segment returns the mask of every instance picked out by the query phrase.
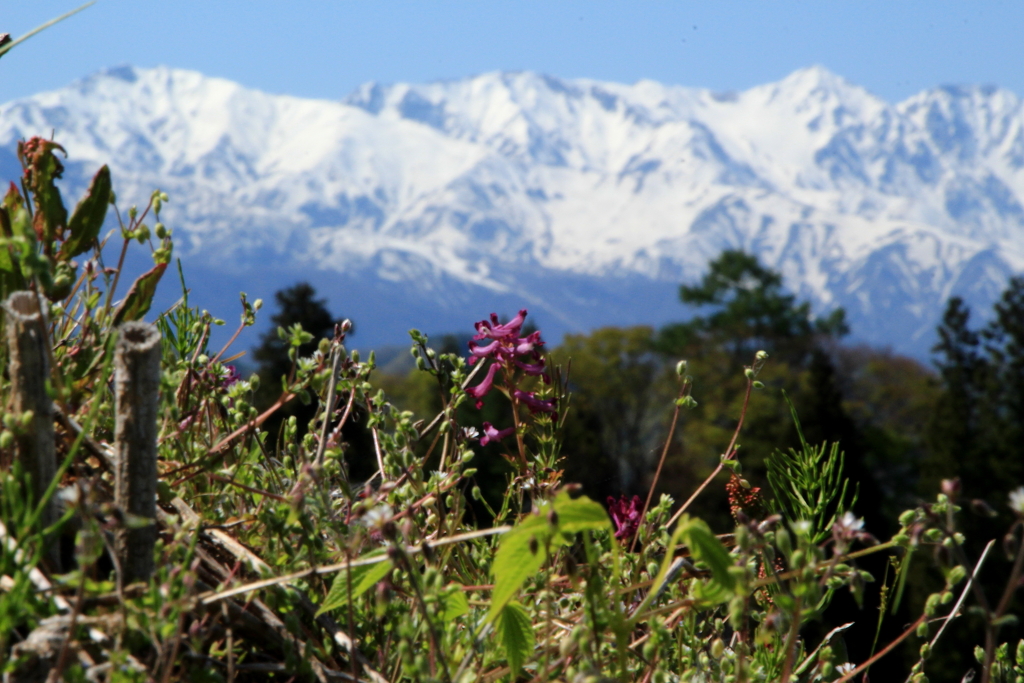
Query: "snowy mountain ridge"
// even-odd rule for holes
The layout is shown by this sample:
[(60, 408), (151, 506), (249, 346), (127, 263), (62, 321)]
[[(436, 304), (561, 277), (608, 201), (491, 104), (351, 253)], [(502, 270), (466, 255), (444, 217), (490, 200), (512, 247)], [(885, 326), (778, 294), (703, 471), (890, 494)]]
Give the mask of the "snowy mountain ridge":
[(0, 106), (0, 171), (6, 179), (16, 175), (15, 140), (52, 131), (69, 152), (68, 180), (76, 196), (88, 170), (109, 162), (120, 197), (144, 198), (156, 186), (172, 195), (166, 218), (190, 271), (228, 286), (253, 280), (267, 288), (311, 278), (339, 310), (356, 318), (366, 339), (391, 340), (410, 314), (426, 329), (451, 329), (498, 306), (509, 312), (525, 301), (552, 332), (581, 331), (600, 324), (656, 324), (685, 315), (673, 292), (680, 281), (696, 279), (722, 248), (745, 248), (785, 275), (787, 285), (823, 314), (838, 305), (845, 306), (856, 338), (923, 356), (944, 303), (951, 294), (963, 295), (980, 313), (989, 308), (1010, 275), (1024, 270), (1024, 105), (1012, 92), (983, 86), (934, 88), (892, 105), (819, 66), (800, 70), (777, 82), (727, 94), (642, 81), (632, 85), (504, 72), (429, 84), (363, 85), (341, 103), (270, 95), (188, 71), (123, 67), (98, 73), (61, 90)]

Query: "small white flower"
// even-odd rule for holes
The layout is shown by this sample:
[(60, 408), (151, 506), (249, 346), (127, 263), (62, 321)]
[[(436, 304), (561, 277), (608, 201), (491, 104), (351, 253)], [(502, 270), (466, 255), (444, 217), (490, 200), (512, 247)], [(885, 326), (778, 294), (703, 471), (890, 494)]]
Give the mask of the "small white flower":
[(1009, 505), (1013, 511), (1020, 515), (1024, 515), (1024, 485), (1009, 493)]
[(864, 520), (855, 517), (852, 512), (846, 511), (837, 522), (837, 524), (844, 529), (853, 532), (858, 532), (862, 530), (864, 525)]
[(478, 440), (480, 435), (479, 431), (473, 426), (463, 427), (462, 429), (464, 437), (468, 440)]
[(367, 527), (372, 529), (380, 527), (393, 516), (393, 512), (390, 506), (383, 504), (370, 509), (361, 519), (360, 522)]
[(836, 667), (836, 672), (840, 674), (846, 674), (851, 672), (855, 670), (856, 666), (852, 663), (845, 663)]

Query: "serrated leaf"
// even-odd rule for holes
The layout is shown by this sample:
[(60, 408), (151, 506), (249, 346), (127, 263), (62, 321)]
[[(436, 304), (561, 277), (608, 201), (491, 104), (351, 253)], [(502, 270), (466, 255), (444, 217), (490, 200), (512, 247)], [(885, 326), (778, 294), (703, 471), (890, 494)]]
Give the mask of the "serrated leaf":
[(468, 599), (460, 586), (458, 591), (452, 592), (444, 597), (444, 610), (442, 616), (442, 620), (447, 623), (468, 613), (469, 609)]
[(605, 509), (602, 505), (585, 496), (574, 499), (570, 498), (568, 493), (564, 491), (557, 495), (553, 506), (558, 516), (558, 527), (559, 531), (570, 533), (576, 533), (586, 530), (611, 529), (611, 522)]
[[(390, 560), (384, 559), (380, 562), (352, 567), (348, 571), (344, 570), (338, 573), (323, 604), (317, 612), (317, 616), (329, 611), (347, 605), (350, 597), (354, 599), (360, 596), (380, 581), (391, 571), (393, 564)], [(351, 592), (349, 588), (349, 580), (351, 580)], [(375, 555), (371, 553), (366, 559)]]
[(167, 267), (167, 263), (159, 264), (136, 279), (125, 298), (115, 312), (113, 322), (115, 326), (122, 323), (141, 319), (149, 309), (159, 281)]
[(492, 572), (495, 578), (495, 586), (492, 592), (491, 606), (487, 616), (487, 621), (492, 621), (497, 617), (503, 608), (515, 595), (528, 578), (539, 570), (545, 560), (545, 546), (552, 534), (553, 530), (546, 518), (538, 515), (530, 515), (505, 535), (502, 538), (492, 566)]
[(111, 196), (111, 181), (109, 167), (104, 164), (95, 175), (86, 194), (76, 207), (68, 224), (68, 235), (59, 252), (58, 259), (66, 261), (90, 249), (96, 241), (105, 219)]
[(682, 533), (694, 558), (706, 564), (711, 571), (714, 582), (718, 584), (725, 589), (731, 591), (735, 588), (735, 579), (728, 570), (733, 563), (733, 559), (726, 548), (715, 536), (703, 520), (695, 519), (690, 519)]
[(519, 602), (508, 602), (500, 612), (495, 624), (495, 637), (503, 649), (512, 672), (512, 680), (516, 679), (523, 664), (533, 653), (535, 641), (531, 620), (524, 607)]

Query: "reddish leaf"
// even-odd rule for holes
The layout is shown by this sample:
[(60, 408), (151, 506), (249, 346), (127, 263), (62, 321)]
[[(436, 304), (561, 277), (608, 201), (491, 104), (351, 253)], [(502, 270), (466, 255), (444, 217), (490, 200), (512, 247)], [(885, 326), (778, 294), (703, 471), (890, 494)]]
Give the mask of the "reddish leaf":
[(104, 222), (111, 195), (111, 182), (109, 169), (105, 164), (95, 175), (86, 194), (76, 207), (68, 224), (68, 237), (62, 245), (58, 256), (59, 260), (66, 261), (86, 251), (93, 246)]
[(39, 137), (34, 137), (26, 142), (20, 142), (18, 146), (18, 155), (24, 168), (25, 179), (28, 190), (32, 193), (35, 210), (33, 225), (46, 253), (52, 253), (53, 240), (62, 237), (67, 221), (67, 213), (55, 181), (61, 177), (64, 169), (63, 165), (54, 153), (55, 150), (65, 151), (59, 144)]
[(136, 279), (122, 303), (116, 309), (113, 321), (114, 325), (118, 325), (124, 322), (139, 320), (148, 312), (159, 281), (167, 267), (167, 263), (159, 264)]

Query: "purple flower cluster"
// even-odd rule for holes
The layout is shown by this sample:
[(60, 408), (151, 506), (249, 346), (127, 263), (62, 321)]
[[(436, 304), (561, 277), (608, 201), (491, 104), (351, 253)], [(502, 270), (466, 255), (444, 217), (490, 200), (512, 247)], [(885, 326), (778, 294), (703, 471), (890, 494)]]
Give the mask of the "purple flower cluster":
[(641, 521), (642, 504), (639, 496), (634, 495), (631, 500), (622, 495), (617, 501), (614, 497), (607, 497), (609, 512), (616, 529), (614, 537), (620, 541), (629, 540), (635, 535)]
[[(527, 312), (524, 308), (509, 322), (501, 325), (496, 314), (491, 313), (490, 320), (479, 321), (475, 326), (477, 333), (469, 343), (470, 365), (489, 359), (493, 360), (480, 384), (467, 389), (467, 393), (475, 399), (477, 408), (482, 407), (484, 396), (492, 389), (498, 370), (505, 370), (509, 377), (517, 370), (531, 376), (541, 376), (545, 382), (551, 381), (545, 371), (545, 360), (539, 350), (544, 344), (539, 331), (520, 337)], [(512, 398), (528, 407), (531, 412), (556, 412), (554, 401), (540, 399), (532, 392), (517, 389), (512, 389)], [(486, 422), (481, 443), (497, 441), (515, 432), (512, 428), (499, 431)]]

